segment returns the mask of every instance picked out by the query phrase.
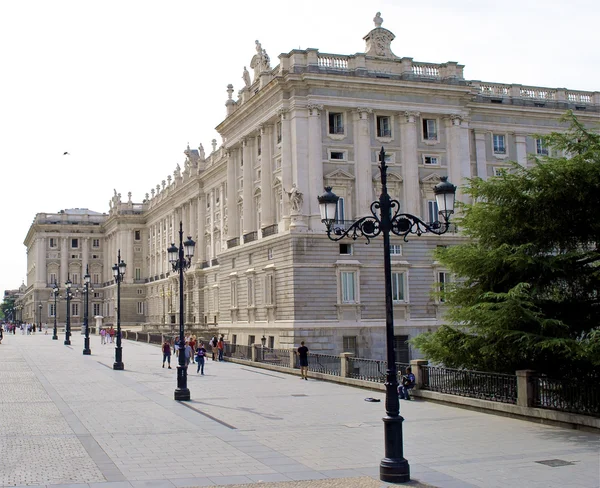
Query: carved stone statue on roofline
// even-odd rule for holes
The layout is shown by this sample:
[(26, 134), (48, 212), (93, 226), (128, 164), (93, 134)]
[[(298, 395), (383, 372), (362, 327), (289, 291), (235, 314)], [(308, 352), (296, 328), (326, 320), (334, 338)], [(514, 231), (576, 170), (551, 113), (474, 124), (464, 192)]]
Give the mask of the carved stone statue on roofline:
[(261, 72), (270, 70), (270, 59), (267, 53), (262, 47), (260, 42), (257, 39), (255, 42), (256, 49), (256, 53), (253, 57), (251, 61), (250, 66), (254, 71), (254, 81), (256, 81), (260, 75)]

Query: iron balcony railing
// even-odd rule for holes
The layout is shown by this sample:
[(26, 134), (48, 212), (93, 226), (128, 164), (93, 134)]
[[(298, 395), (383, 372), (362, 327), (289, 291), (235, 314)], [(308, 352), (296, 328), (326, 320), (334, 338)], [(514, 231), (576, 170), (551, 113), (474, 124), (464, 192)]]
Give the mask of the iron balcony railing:
[(229, 249), (235, 247), (239, 245), (239, 237), (237, 237), (227, 240), (227, 248)]
[(453, 369), (429, 366), (421, 366), (423, 389), (456, 395), (513, 404), (517, 403), (517, 376), (513, 375)]
[(248, 233), (243, 236), (244, 243), (247, 243), (252, 242), (258, 239), (258, 233), (257, 231), (253, 231)]
[(274, 225), (267, 226), (262, 229), (262, 238), (277, 234), (278, 232), (278, 224), (274, 224)]

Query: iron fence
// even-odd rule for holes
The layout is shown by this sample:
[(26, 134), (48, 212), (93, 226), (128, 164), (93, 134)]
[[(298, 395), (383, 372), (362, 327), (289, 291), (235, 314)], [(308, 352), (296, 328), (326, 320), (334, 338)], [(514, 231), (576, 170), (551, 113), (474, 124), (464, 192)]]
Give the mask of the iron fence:
[[(348, 357), (348, 377), (353, 378), (382, 383), (385, 382), (387, 369), (387, 361), (381, 360), (376, 360), (352, 357)], [(406, 368), (410, 366), (410, 364), (397, 362), (396, 367), (398, 378), (399, 378), (406, 372)]]
[(154, 344), (162, 344), (162, 334), (150, 333), (148, 335), (148, 342)]
[(317, 372), (337, 376), (341, 376), (341, 360), (339, 356), (322, 354), (314, 353), (308, 354), (308, 367), (309, 371)]
[(260, 362), (279, 366), (289, 368), (293, 367), (290, 362), (290, 350), (286, 349), (277, 349), (265, 347), (257, 348), (256, 355), (257, 361)]
[(252, 356), (251, 346), (225, 343), (224, 346), (224, 356), (233, 358), (251, 360)]
[(517, 384), (516, 375), (512, 375), (453, 369), (429, 366), (422, 366), (422, 375), (423, 389), (461, 396), (476, 398), (511, 404), (517, 404)]
[(533, 406), (536, 407), (593, 416), (600, 417), (600, 385), (598, 380), (590, 380), (584, 381), (580, 380), (574, 381), (573, 379), (567, 380), (554, 379), (542, 376), (534, 376), (530, 378), (533, 388)]
[(140, 342), (148, 342), (148, 333), (144, 332), (138, 332), (137, 335), (137, 341)]

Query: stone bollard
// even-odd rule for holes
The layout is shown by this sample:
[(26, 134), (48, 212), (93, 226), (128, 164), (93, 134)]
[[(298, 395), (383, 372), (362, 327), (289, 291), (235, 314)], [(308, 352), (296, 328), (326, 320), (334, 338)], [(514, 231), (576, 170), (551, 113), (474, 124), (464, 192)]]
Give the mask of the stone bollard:
[(291, 349), (289, 350), (290, 358), (290, 368), (293, 368), (291, 369), (297, 368), (296, 354), (296, 350), (295, 349)]
[(258, 360), (258, 353), (257, 349), (259, 345), (257, 344), (252, 344), (251, 347), (251, 361), (253, 362), (257, 362)]
[(535, 374), (535, 370), (516, 370), (517, 382), (517, 406), (532, 407), (533, 405), (533, 384), (531, 379)]
[(415, 377), (415, 389), (422, 388), (425, 378), (425, 372), (422, 368), (422, 366), (427, 366), (429, 361), (421, 359), (410, 360), (411, 370)]
[(342, 352), (344, 353), (340, 353), (340, 357), (341, 367), (340, 375), (342, 378), (346, 378), (350, 377), (350, 363), (349, 358), (355, 357), (354, 356), (354, 354), (349, 352)]

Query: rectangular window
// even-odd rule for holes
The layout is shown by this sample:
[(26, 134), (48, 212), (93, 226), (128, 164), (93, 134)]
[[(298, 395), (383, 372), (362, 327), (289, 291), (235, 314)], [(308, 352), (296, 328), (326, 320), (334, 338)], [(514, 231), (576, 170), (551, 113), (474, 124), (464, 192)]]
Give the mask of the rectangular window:
[(143, 315), (144, 313), (144, 302), (137, 302), (137, 312), (138, 314)]
[(139, 230), (135, 230), (134, 233), (134, 239), (137, 241), (141, 240), (141, 231)]
[(100, 314), (101, 308), (101, 304), (97, 303), (93, 303), (93, 315), (95, 316), (99, 316)]
[(138, 295), (142, 295), (144, 294), (144, 290), (142, 289), (137, 289), (137, 293)]
[(49, 304), (48, 309), (48, 316), (50, 317), (54, 317), (55, 315), (56, 310), (54, 304), (52, 303), (53, 304)]
[(393, 256), (401, 256), (402, 254), (402, 246), (399, 244), (390, 244), (390, 255)]
[(345, 152), (343, 151), (330, 151), (330, 155), (329, 159), (332, 160), (345, 160)]
[(436, 201), (435, 200), (431, 200), (427, 202), (428, 208), (428, 213), (429, 223), (431, 223), (435, 222), (439, 220), (438, 206)]
[(49, 240), (49, 244), (50, 248), (56, 248), (57, 246), (57, 240), (54, 238), (50, 238)]
[(277, 144), (281, 143), (282, 139), (282, 124), (281, 122), (277, 122), (276, 128), (276, 132)]
[(50, 284), (55, 284), (57, 279), (57, 277), (56, 273), (50, 273)]
[[(447, 291), (447, 285), (452, 282), (451, 281), (451, 277), (450, 273), (446, 272), (439, 272), (438, 274), (439, 290), (442, 294), (445, 292)], [(446, 301), (445, 297), (442, 295), (439, 299), (440, 302), (443, 303)]]
[(352, 244), (340, 244), (339, 247), (339, 251), (340, 255), (352, 255)]
[(71, 248), (76, 249), (78, 248), (78, 240), (77, 238), (73, 238), (71, 241)]
[(506, 170), (506, 168), (498, 167), (494, 167), (493, 170), (493, 175), (497, 177), (500, 177)]
[(74, 303), (72, 304), (71, 305), (71, 312), (72, 316), (79, 316), (79, 304), (75, 303)]
[(248, 338), (248, 346), (252, 346), (255, 342), (255, 336), (253, 335), (249, 335)]
[(273, 250), (272, 248), (268, 248), (267, 251), (267, 258), (268, 260), (272, 260), (273, 258)]
[(331, 112), (329, 114), (329, 134), (344, 134), (343, 113)]
[(391, 117), (387, 116), (377, 116), (377, 137), (391, 137)]
[(235, 281), (231, 281), (230, 285), (231, 301), (231, 308), (236, 308), (238, 307), (237, 286), (237, 282)]
[(135, 280), (141, 280), (141, 268), (137, 267), (135, 269)]
[(79, 284), (79, 274), (77, 273), (73, 273), (72, 276), (72, 282), (74, 285)]
[(268, 348), (273, 349), (274, 349), (274, 345), (275, 337), (273, 336), (269, 336), (268, 339)]
[(405, 274), (400, 272), (392, 272), (392, 298), (393, 302), (401, 302), (405, 301), (405, 291), (404, 293), (405, 288), (404, 284), (405, 280)]
[(358, 355), (357, 340), (357, 336), (343, 336), (343, 343), (342, 352), (347, 352), (352, 353), (356, 358)]
[[(410, 361), (409, 336), (405, 335), (400, 336), (394, 336), (394, 342), (395, 358), (396, 362), (405, 363), (409, 363)], [(401, 372), (404, 373), (404, 371)]]
[(247, 301), (248, 307), (253, 307), (254, 305), (254, 281), (252, 277), (251, 277), (247, 279)]
[(275, 301), (274, 294), (274, 274), (267, 274), (265, 277), (265, 305), (273, 305)]
[(536, 153), (537, 155), (548, 156), (549, 154), (548, 148), (545, 142), (542, 138), (537, 138), (536, 141)]
[(93, 248), (99, 248), (100, 246), (100, 240), (98, 239), (94, 239), (93, 238), (92, 243)]
[(338, 223), (343, 223), (345, 219), (345, 201), (343, 197), (340, 197), (338, 200), (336, 209), (336, 213), (335, 222)]
[(423, 138), (426, 140), (437, 140), (437, 123), (436, 119), (423, 119)]
[(493, 150), (494, 154), (506, 154), (506, 152), (505, 135), (495, 134), (493, 134)]
[(437, 166), (439, 165), (439, 161), (438, 157), (434, 156), (424, 156), (424, 164), (428, 166)]
[(100, 282), (100, 278), (98, 273), (94, 273), (92, 276), (92, 282), (94, 285), (98, 285)]
[(343, 271), (340, 273), (341, 283), (341, 293), (342, 303), (356, 303), (356, 288), (355, 286), (356, 272), (352, 271)]

